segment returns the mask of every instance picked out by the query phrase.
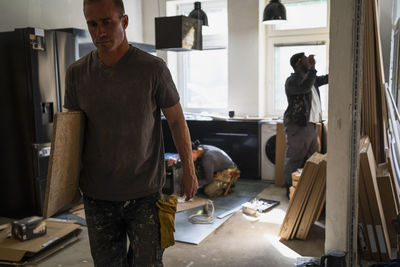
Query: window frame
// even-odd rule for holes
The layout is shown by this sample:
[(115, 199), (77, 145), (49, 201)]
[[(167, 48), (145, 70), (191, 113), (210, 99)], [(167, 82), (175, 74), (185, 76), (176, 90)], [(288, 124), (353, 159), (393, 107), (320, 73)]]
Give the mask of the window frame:
[[(272, 36), (287, 36), (300, 35), (299, 31), (303, 32), (307, 34), (323, 34), (327, 32), (328, 31), (329, 33), (330, 15), (330, 0), (326, 0), (327, 2), (327, 16), (326, 27), (306, 28), (293, 29), (283, 30), (275, 30), (275, 26), (270, 24), (268, 28), (267, 26), (267, 35)], [(303, 1), (308, 1), (306, 0), (281, 0), (282, 4), (293, 3)]]
[[(264, 113), (269, 117), (283, 117), (284, 111), (286, 110), (275, 109), (275, 105), (274, 101), (275, 99), (274, 76), (275, 72), (274, 65), (275, 67), (274, 50), (275, 46), (280, 45), (290, 46), (293, 45), (326, 44), (326, 70), (322, 70), (319, 72), (328, 73), (329, 61), (329, 32), (330, 0), (327, 0), (327, 27), (286, 30), (275, 30), (273, 25), (267, 26), (265, 38), (266, 38), (266, 51), (265, 82), (266, 100)], [(328, 87), (321, 89), (326, 90), (325, 99), (320, 101), (326, 103), (326, 106), (322, 107), (323, 114), (323, 119), (327, 119), (328, 115), (328, 100), (329, 90)], [(295, 2), (300, 0), (287, 0), (282, 2), (284, 4), (288, 2)], [(318, 69), (318, 59), (316, 59), (317, 63), (317, 71)]]
[[(227, 87), (226, 107), (220, 108), (213, 108), (209, 107), (205, 108), (193, 108), (188, 106), (189, 96), (187, 85), (189, 72), (188, 66), (189, 62), (189, 52), (167, 52), (168, 62), (169, 69), (176, 69), (176, 73), (174, 77), (181, 99), (182, 109), (187, 113), (199, 113), (203, 112), (214, 113), (225, 113), (228, 109), (228, 96), (229, 92), (228, 77), (226, 77)], [(226, 29), (226, 34), (207, 34), (205, 35), (203, 30), (203, 50), (216, 49), (227, 49), (227, 41), (228, 29)], [(189, 4), (193, 7), (193, 2), (183, 1), (168, 1), (168, 16), (183, 14), (181, 7)], [(207, 0), (202, 2), (203, 6), (206, 5), (220, 6), (222, 5), (227, 8), (227, 0)], [(228, 58), (226, 59), (226, 67), (228, 71)]]

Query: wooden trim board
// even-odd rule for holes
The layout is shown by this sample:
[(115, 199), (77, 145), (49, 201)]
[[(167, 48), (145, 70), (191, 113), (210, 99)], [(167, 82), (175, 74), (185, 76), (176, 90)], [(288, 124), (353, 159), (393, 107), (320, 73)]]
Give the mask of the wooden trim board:
[(373, 260), (371, 249), (371, 247), (367, 231), (364, 215), (361, 209), (359, 209), (359, 215), (358, 213), (359, 218), (358, 229), (358, 246), (359, 246), (361, 250), (360, 254), (363, 259), (366, 260)]
[(365, 142), (360, 141), (360, 171), (362, 175), (364, 181), (367, 194), (368, 202), (374, 224), (374, 230), (376, 231), (378, 247), (381, 255), (382, 261), (387, 261), (391, 258), (390, 242), (388, 232), (387, 230), (385, 217), (383, 212), (382, 203), (377, 183), (376, 174), (376, 164), (374, 156), (370, 142), (368, 137), (361, 139)]
[(286, 149), (286, 140), (283, 123), (282, 122), (278, 122), (276, 126), (276, 143), (275, 164), (275, 185), (279, 187), (283, 186), (282, 185), (284, 173), (284, 165)]
[[(361, 170), (360, 166), (359, 177), (359, 211), (362, 215), (362, 222), (363, 226), (367, 240), (368, 240), (369, 250), (371, 254), (372, 259), (377, 261), (381, 261), (380, 252), (378, 248), (376, 232), (374, 226), (374, 224), (369, 206), (367, 195), (368, 193), (366, 189), (364, 179)], [(369, 258), (364, 258), (367, 259)]]
[(397, 248), (397, 234), (394, 227), (391, 222), (397, 218), (398, 211), (396, 206), (393, 187), (390, 176), (389, 172), (385, 169), (378, 167), (377, 178), (377, 183), (381, 197), (382, 205), (383, 210), (385, 218), (391, 246), (392, 250)]

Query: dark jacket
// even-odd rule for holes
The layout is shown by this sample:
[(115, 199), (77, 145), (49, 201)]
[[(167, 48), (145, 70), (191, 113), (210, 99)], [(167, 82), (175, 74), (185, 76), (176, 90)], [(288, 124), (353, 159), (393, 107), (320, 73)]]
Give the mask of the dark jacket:
[(307, 72), (304, 78), (298, 73), (292, 73), (290, 77), (287, 78), (285, 85), (285, 90), (288, 102), (288, 106), (284, 114), (284, 124), (286, 125), (291, 122), (296, 124), (300, 126), (306, 126), (309, 120), (312, 101), (312, 85), (314, 85), (319, 96), (320, 94), (319, 87), (328, 83), (328, 75), (320, 76), (316, 76), (316, 71), (313, 67), (307, 71)]

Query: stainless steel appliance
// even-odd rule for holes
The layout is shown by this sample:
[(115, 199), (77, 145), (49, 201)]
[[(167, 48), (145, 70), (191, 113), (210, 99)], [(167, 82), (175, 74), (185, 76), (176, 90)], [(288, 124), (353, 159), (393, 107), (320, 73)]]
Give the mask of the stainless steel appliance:
[(0, 32), (0, 112), (2, 119), (2, 127), (0, 131), (1, 148), (0, 165), (0, 216), (17, 218), (35, 214), (41, 215), (45, 192), (46, 180), (53, 124), (53, 116), (55, 112), (61, 112), (64, 95), (65, 74), (67, 66), (79, 58), (77, 29), (52, 30), (46, 30), (34, 28), (23, 28), (8, 32)]

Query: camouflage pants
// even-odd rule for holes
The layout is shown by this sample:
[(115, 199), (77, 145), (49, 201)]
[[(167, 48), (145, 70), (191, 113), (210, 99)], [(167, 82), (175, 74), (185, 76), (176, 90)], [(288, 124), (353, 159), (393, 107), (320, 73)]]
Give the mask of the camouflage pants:
[[(84, 204), (91, 251), (92, 256), (96, 267), (117, 267), (134, 266), (163, 266), (162, 260), (163, 250), (160, 244), (160, 225), (156, 203), (159, 198), (159, 192), (145, 197), (133, 200), (119, 202), (99, 200), (84, 196)], [(129, 239), (129, 250), (127, 250), (127, 236)]]

